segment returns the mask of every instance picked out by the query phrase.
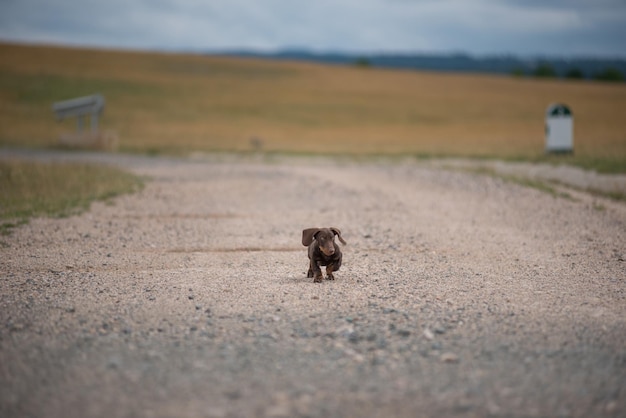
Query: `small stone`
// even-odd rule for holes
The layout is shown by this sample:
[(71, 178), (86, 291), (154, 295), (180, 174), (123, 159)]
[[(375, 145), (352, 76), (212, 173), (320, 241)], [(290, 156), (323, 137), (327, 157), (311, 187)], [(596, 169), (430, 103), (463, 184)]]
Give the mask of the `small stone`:
[(397, 334), (401, 336), (402, 337), (406, 337), (410, 336), (411, 332), (409, 330), (401, 329), (397, 331)]
[(424, 329), (423, 333), (422, 333), (425, 339), (426, 338), (428, 340), (432, 340), (434, 339), (434, 335), (432, 331), (430, 329), (426, 328), (427, 329)]
[(106, 367), (109, 369), (118, 369), (120, 365), (120, 363), (118, 359), (116, 358), (111, 358), (107, 363)]
[(440, 361), (444, 363), (448, 363), (450, 364), (459, 362), (459, 358), (456, 354), (449, 352), (445, 352), (447, 353), (443, 353), (440, 357)]
[(228, 391), (224, 392), (224, 394), (227, 398), (231, 400), (235, 400), (241, 398), (242, 395), (240, 391), (236, 390), (230, 390), (232, 391)]
[(356, 332), (351, 332), (348, 336), (348, 340), (352, 343), (354, 344), (358, 343), (361, 338), (359, 334)]
[(616, 401), (609, 401), (605, 406), (605, 412), (609, 414), (612, 414), (616, 412), (618, 408), (618, 405)]
[(280, 418), (284, 417), (286, 418), (292, 416), (290, 408), (286, 405), (274, 405), (276, 406), (272, 406), (267, 409), (265, 415), (268, 417), (276, 418)]
[(9, 328), (11, 332), (17, 332), (21, 331), (25, 329), (25, 326), (22, 324), (19, 323), (15, 324), (11, 324), (10, 323)]
[(350, 326), (344, 326), (337, 329), (334, 334), (345, 338), (349, 338), (353, 333), (355, 333), (354, 327)]

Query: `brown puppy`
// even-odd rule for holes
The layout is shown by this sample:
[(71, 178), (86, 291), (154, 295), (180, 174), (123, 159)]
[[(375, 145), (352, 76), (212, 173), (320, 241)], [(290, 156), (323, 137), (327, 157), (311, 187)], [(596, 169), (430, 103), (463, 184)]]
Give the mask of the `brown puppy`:
[(326, 266), (327, 280), (334, 280), (333, 272), (339, 270), (342, 262), (342, 254), (339, 248), (334, 241), (335, 234), (339, 238), (340, 242), (345, 245), (346, 243), (341, 236), (341, 231), (337, 228), (332, 227), (328, 228), (309, 228), (302, 231), (302, 244), (308, 247), (308, 256), (310, 260), (310, 264), (307, 275), (308, 278), (314, 277), (314, 283), (322, 282), (323, 276), (320, 266)]

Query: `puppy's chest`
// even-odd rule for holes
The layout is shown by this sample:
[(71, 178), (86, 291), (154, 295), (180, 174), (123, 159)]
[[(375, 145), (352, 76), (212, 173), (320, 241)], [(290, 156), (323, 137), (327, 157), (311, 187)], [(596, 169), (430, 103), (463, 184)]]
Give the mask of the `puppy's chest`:
[(333, 255), (329, 256), (325, 255), (319, 248), (320, 247), (315, 246), (309, 254), (312, 259), (318, 262), (322, 265), (327, 265), (337, 260), (341, 257), (341, 253), (338, 248)]

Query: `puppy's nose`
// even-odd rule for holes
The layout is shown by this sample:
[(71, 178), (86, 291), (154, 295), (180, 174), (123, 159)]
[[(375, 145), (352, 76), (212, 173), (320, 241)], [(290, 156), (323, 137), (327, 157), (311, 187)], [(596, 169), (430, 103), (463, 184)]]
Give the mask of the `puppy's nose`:
[(329, 255), (333, 255), (335, 253), (335, 249), (334, 248), (330, 248), (327, 250)]

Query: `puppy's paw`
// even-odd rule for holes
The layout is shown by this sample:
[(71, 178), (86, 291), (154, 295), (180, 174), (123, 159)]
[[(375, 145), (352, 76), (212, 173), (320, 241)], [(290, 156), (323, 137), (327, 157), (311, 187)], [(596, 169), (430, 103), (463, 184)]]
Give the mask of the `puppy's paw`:
[(323, 276), (321, 275), (316, 275), (314, 278), (313, 282), (316, 283), (321, 283), (323, 280)]
[(335, 280), (335, 278), (333, 274), (332, 273), (328, 273), (330, 274), (327, 274), (327, 280)]

